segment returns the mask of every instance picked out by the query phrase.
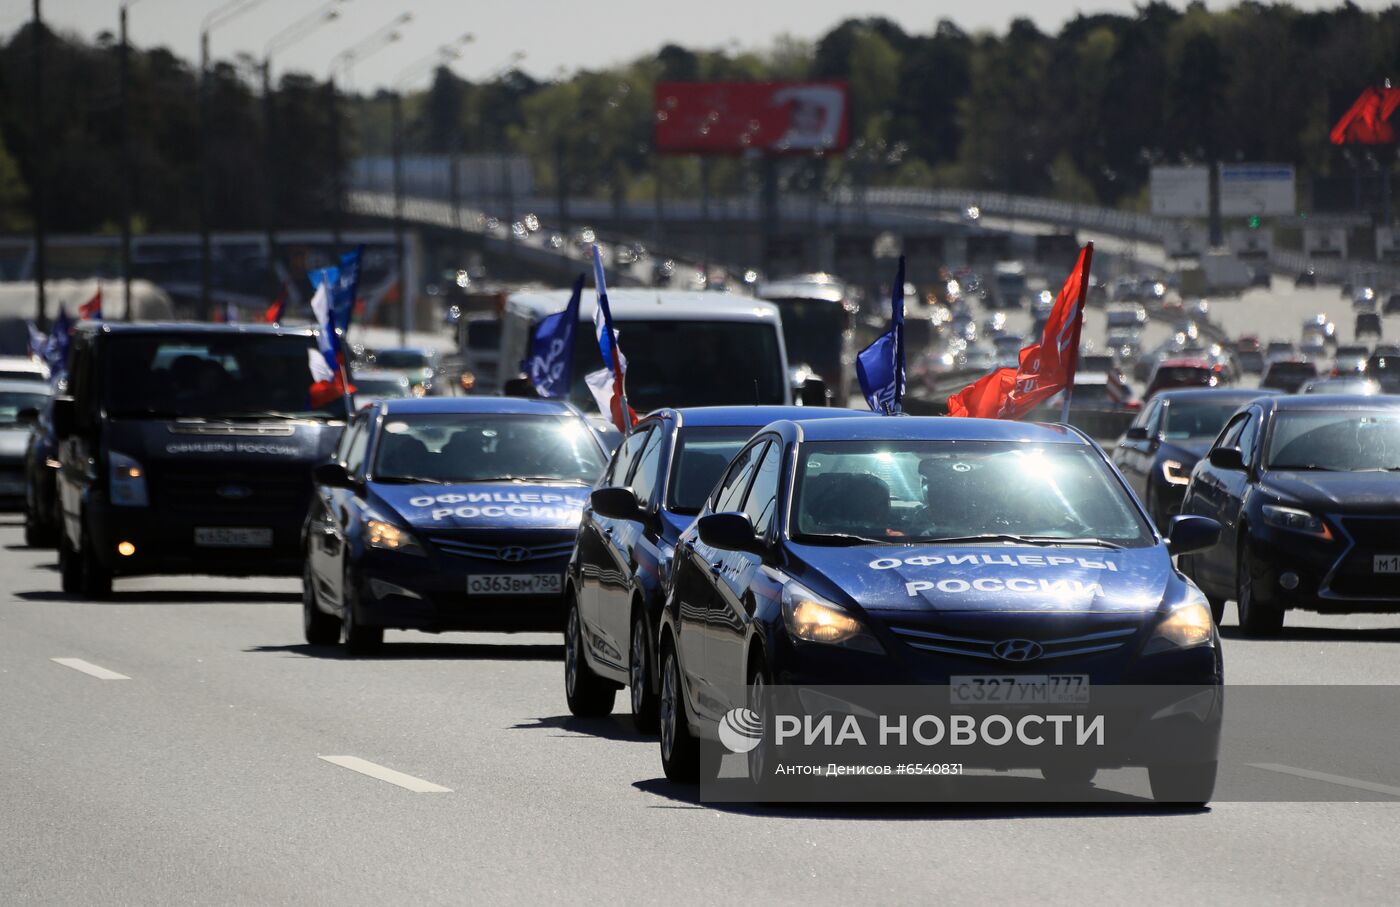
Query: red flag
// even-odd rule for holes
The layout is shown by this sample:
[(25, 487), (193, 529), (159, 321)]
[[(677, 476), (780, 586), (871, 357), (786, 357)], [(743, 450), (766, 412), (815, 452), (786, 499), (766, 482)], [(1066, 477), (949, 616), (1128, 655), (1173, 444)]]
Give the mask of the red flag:
[(81, 319), (87, 320), (91, 319), (102, 320), (102, 290), (100, 285), (89, 301), (79, 306), (78, 312)]
[(1056, 298), (1040, 341), (1020, 350), (1018, 369), (1001, 368), (948, 398), (949, 415), (985, 418), (1020, 419), (1046, 400), (1072, 385), (1077, 366), (1084, 305), (1094, 244), (1088, 243), (1082, 250), (1074, 268)]
[(1356, 144), (1376, 145), (1396, 142), (1395, 130), (1389, 121), (1400, 106), (1400, 89), (1387, 85), (1369, 87), (1365, 89), (1347, 112), (1336, 123), (1330, 133), (1330, 142), (1335, 145)]
[(262, 321), (266, 323), (279, 323), (285, 309), (287, 295), (285, 288), (270, 305), (269, 305), (263, 314)]

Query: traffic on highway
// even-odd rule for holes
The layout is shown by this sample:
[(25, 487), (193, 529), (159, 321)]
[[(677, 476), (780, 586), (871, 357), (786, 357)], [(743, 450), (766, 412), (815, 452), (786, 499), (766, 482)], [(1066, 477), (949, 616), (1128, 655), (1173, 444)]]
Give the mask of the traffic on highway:
[[(919, 33), (892, 8), (809, 32), (720, 0), (702, 23), (678, 8), (662, 18), (710, 50), (648, 44), (627, 62), (573, 6), (516, 39), (520, 10), (475, 10), (467, 33), (426, 0), (358, 11), (346, 0), (223, 0), (157, 17), (121, 1), (106, 32), (36, 0), (21, 21), (0, 20), (0, 584), (0, 903), (37, 903), (885, 902), (1024, 903), (1393, 903), (1400, 790), (1400, 242), (1392, 183), (1400, 102), (1379, 47), (1400, 46), (1397, 9), (1118, 3), (999, 21), (973, 10)], [(490, 75), (465, 76), (481, 49), (506, 58)], [(649, 17), (615, 11), (620, 26), (657, 39)], [(758, 38), (720, 41), (743, 18)], [(320, 60), (330, 34), (355, 40)]]

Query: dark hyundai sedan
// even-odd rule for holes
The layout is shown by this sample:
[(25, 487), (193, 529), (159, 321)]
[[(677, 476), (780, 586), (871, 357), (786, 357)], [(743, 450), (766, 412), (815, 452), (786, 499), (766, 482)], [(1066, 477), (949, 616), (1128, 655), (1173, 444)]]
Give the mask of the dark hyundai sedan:
[[(733, 459), (693, 526), (682, 532), (659, 636), (661, 756), (668, 779), (693, 781), (701, 774), (700, 738), (718, 739), (720, 722), (734, 708), (760, 709), (767, 685), (886, 684), (1014, 688), (1044, 686), (1048, 672), (1077, 678), (1085, 690), (1097, 685), (1220, 684), (1222, 673), (1219, 645), (1204, 595), (1174, 568), (1171, 555), (1213, 544), (1220, 528), (1211, 520), (1178, 518), (1167, 540), (1158, 534), (1100, 450), (1084, 436), (1066, 427), (975, 419), (869, 417), (852, 419), (774, 423), (758, 433)], [(1216, 772), (1213, 750), (1200, 749), (1193, 758), (1168, 763), (1160, 753), (1137, 753), (1121, 764), (1148, 765), (1154, 796), (1200, 802), (1209, 798)], [(1201, 713), (1202, 725), (1219, 718)]]
[(664, 599), (664, 585), (679, 534), (691, 523), (732, 457), (759, 428), (779, 419), (804, 417), (811, 419), (863, 415), (855, 410), (767, 406), (660, 409), (638, 422), (614, 454), (585, 511), (568, 572), (565, 666), (566, 700), (575, 715), (608, 714), (612, 709), (617, 687), (624, 683), (630, 688), (632, 713), (639, 728), (650, 731), (656, 727), (655, 633)]
[(1165, 391), (1151, 399), (1117, 443), (1112, 458), (1160, 530), (1165, 531), (1171, 517), (1179, 513), (1193, 467), (1204, 454), (1229, 418), (1241, 407), (1260, 396), (1276, 394), (1274, 390), (1251, 390), (1234, 388)]
[(1377, 396), (1310, 396), (1259, 398), (1231, 419), (1193, 475), (1181, 512), (1213, 518), (1227, 528), (1219, 546), (1182, 558), (1182, 567), (1209, 596), (1217, 622), (1227, 599), (1236, 599), (1242, 631), (1254, 637), (1278, 633), (1288, 608), (1328, 612), (1400, 612), (1400, 399)]

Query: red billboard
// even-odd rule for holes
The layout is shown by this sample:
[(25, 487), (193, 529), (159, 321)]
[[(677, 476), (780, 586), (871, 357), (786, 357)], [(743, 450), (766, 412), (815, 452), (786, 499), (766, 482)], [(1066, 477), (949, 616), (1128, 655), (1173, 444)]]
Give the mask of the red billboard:
[(739, 154), (748, 152), (798, 155), (842, 151), (848, 144), (848, 94), (845, 82), (665, 82), (655, 85), (655, 140), (657, 150), (664, 153)]

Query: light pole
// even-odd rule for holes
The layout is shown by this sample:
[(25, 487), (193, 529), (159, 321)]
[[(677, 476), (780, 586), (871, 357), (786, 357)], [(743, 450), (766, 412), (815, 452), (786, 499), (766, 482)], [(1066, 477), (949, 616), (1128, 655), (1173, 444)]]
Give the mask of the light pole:
[(209, 319), (212, 273), (211, 224), (209, 205), (209, 167), (208, 138), (209, 126), (207, 81), (210, 51), (210, 38), (212, 31), (260, 4), (263, 0), (227, 0), (202, 19), (200, 34), (200, 55), (198, 93), (199, 169), (198, 202), (201, 254), (201, 280), (199, 318), (205, 320)]
[(130, 320), (132, 316), (131, 287), (132, 283), (131, 262), (132, 181), (129, 94), (129, 63), (130, 49), (128, 37), (128, 9), (140, 0), (122, 0), (119, 11), (119, 100), (121, 127), (120, 150), (122, 194), (121, 239), (121, 262), (123, 286), (123, 320)]
[(276, 149), (271, 71), (273, 55), (305, 38), (319, 28), (340, 18), (338, 7), (349, 0), (328, 0), (319, 7), (277, 32), (265, 45), (261, 67), (261, 74), (264, 108), (265, 174), (265, 227), (268, 263), (275, 276), (277, 260), (276, 236), (278, 223), (277, 206)]
[(394, 227), (396, 268), (399, 285), (399, 345), (406, 345), (411, 305), (413, 300), (406, 271), (406, 252), (404, 236), (402, 159), (403, 153), (402, 89), (434, 66), (460, 58), (463, 46), (474, 41), (473, 33), (465, 33), (454, 41), (440, 46), (403, 70), (393, 82), (390, 95), (391, 101), (392, 166), (394, 201)]
[(41, 330), (46, 326), (46, 262), (45, 195), (47, 154), (44, 148), (44, 111), (42, 87), (43, 75), (43, 27), (40, 0), (32, 0), (32, 67), (34, 126), (31, 150), (34, 179), (34, 271), (36, 287), (36, 324)]
[(338, 70), (345, 71), (348, 85), (352, 67), (365, 58), (399, 40), (401, 36), (400, 28), (413, 20), (412, 12), (404, 12), (365, 38), (338, 54), (332, 59), (327, 80), (331, 117), (332, 158), (331, 162), (333, 186), (332, 230), (334, 243), (337, 247), (341, 244), (344, 200), (343, 172), (344, 167), (340, 119), (338, 115), (338, 94), (336, 84), (336, 74)]

